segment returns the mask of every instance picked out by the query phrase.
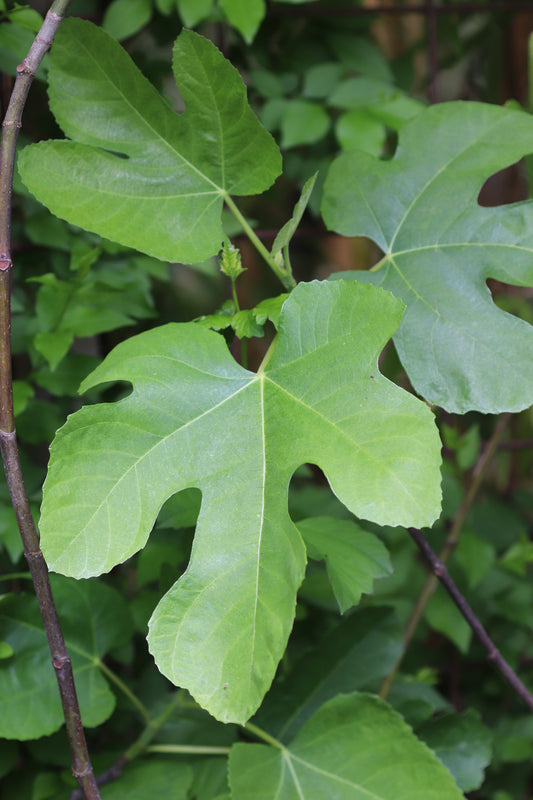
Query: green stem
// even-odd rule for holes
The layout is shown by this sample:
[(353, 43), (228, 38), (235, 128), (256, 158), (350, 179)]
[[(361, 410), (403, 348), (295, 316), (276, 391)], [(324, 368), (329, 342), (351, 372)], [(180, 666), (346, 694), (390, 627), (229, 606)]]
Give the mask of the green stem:
[(32, 580), (31, 572), (16, 572), (14, 573), (8, 573), (4, 575), (0, 575), (0, 581), (7, 582), (13, 580), (18, 580), (22, 579), (27, 580)]
[(118, 676), (115, 672), (110, 669), (104, 662), (97, 660), (96, 664), (98, 667), (106, 676), (130, 701), (137, 709), (148, 725), (151, 724), (151, 718), (149, 713), (145, 706), (129, 688)]
[(262, 256), (286, 289), (290, 291), (296, 286), (296, 282), (291, 272), (287, 269), (279, 265), (268, 250), (255, 233), (233, 200), (230, 195), (225, 195), (224, 199), (228, 207), (240, 223), (247, 236)]
[(265, 731), (252, 723), (248, 722), (242, 727), (247, 731), (253, 734), (258, 738), (262, 740), (266, 743), (278, 749), (283, 750), (285, 749), (281, 742), (280, 742)]
[(205, 755), (220, 755), (225, 756), (229, 754), (231, 748), (212, 746), (178, 745), (168, 744), (170, 745), (152, 745), (145, 748), (145, 752), (167, 754), (176, 754)]
[[(438, 557), (439, 562), (445, 565), (458, 544), (461, 531), (469, 511), (480, 488), (487, 468), (495, 452), (509, 418), (510, 414), (506, 413), (499, 418), (487, 447), (479, 459), (474, 470), (470, 485), (462, 502), (456, 513), (450, 532)], [(381, 686), (379, 694), (382, 699), (386, 698), (398, 672), (409, 645), (412, 640), (428, 604), (439, 584), (439, 578), (434, 574), (430, 574), (427, 578), (404, 630), (402, 651), (393, 669), (386, 677)]]
[(181, 700), (182, 691), (176, 691), (167, 705), (161, 713), (154, 720), (149, 718), (148, 725), (133, 745), (125, 752), (125, 759), (130, 762), (137, 757), (148, 748), (149, 743), (153, 740), (154, 737), (175, 712)]

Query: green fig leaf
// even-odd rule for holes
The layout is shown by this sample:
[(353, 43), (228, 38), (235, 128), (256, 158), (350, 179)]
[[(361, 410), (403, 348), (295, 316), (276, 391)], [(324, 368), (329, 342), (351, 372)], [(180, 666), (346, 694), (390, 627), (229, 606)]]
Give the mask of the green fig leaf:
[(342, 272), (342, 276), (384, 287), (406, 303), (406, 312), (393, 341), (414, 388), (431, 403), (461, 414), (473, 409), (486, 413), (522, 410), (533, 403), (533, 326), (495, 306), (486, 282), (489, 278), (518, 286), (533, 286), (533, 202), (529, 201), (494, 208), (482, 207), (476, 199), (489, 176), (533, 151), (533, 117), (523, 112), (479, 103), (454, 102), (436, 105), (424, 110), (401, 128), (396, 155), (388, 162), (355, 150), (343, 154), (333, 163), (324, 187), (323, 216), (329, 228), (348, 236), (363, 235), (375, 241), (385, 255), (371, 271)]

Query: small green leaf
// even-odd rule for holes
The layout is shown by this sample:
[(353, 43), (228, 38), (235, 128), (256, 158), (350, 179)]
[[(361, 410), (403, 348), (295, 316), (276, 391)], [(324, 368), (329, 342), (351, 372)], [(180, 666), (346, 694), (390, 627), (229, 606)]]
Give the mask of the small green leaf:
[(366, 112), (356, 109), (352, 109), (338, 117), (335, 127), (336, 138), (344, 151), (354, 149), (361, 150), (375, 156), (381, 156), (386, 138), (386, 131), (384, 125)]
[(240, 250), (229, 242), (226, 236), (223, 243), (222, 250), (219, 259), (219, 263), (221, 271), (230, 278), (233, 283), (245, 270), (242, 266), (242, 260)]
[(289, 295), (284, 293), (275, 297), (267, 298), (256, 306), (253, 311), (256, 318), (260, 324), (264, 324), (268, 318), (277, 330), (279, 327), (279, 321), (283, 305)]
[(253, 310), (243, 310), (235, 313), (231, 320), (231, 325), (236, 334), (239, 338), (263, 337), (264, 333), (262, 325), (258, 323)]
[(337, 86), (341, 79), (344, 71), (342, 65), (337, 62), (330, 62), (312, 65), (305, 73), (303, 89), (302, 93), (304, 97), (314, 99), (325, 99), (329, 98)]
[(249, 44), (252, 42), (259, 27), (266, 13), (266, 7), (265, 0), (219, 0), (219, 4), (232, 26), (239, 30), (245, 40)]
[(330, 119), (328, 114), (320, 103), (296, 99), (284, 101), (280, 123), (282, 137), (281, 142), (282, 149), (287, 149), (295, 146), (313, 144), (317, 142), (325, 136), (330, 126)]
[(190, 31), (183, 29), (174, 46), (174, 72), (187, 109), (183, 115), (175, 114), (113, 38), (88, 22), (70, 18), (61, 25), (51, 52), (50, 105), (64, 132), (74, 141), (49, 141), (26, 147), (19, 158), (19, 169), (28, 189), (56, 215), (107, 238), (167, 261), (197, 263), (217, 253), (224, 238), (221, 222), (222, 205), (226, 196), (255, 194), (268, 188), (280, 172), (281, 158), (275, 142), (258, 121), (247, 102), (246, 91), (240, 75), (211, 42)]
[(314, 800), (318, 798), (334, 798), (340, 800), (396, 800), (400, 797), (414, 800), (461, 800), (462, 795), (448, 771), (428, 748), (418, 740), (399, 715), (377, 697), (363, 694), (339, 695), (329, 701), (303, 726), (289, 746), (279, 749), (262, 745), (238, 743), (232, 747), (229, 760), (230, 787), (233, 800), (257, 800), (260, 786), (262, 797), (280, 800)]
[(214, 5), (214, 0), (174, 0), (177, 7), (184, 25), (189, 28), (194, 27), (208, 16)]
[[(0, 737), (26, 740), (48, 735), (60, 728), (64, 721), (55, 674), (36, 598), (28, 595), (7, 595), (0, 599), (0, 618), (4, 638), (14, 651), (13, 657), (0, 664)], [(124, 600), (113, 588), (93, 582), (83, 583), (52, 576), (52, 586), (56, 603), (59, 609), (67, 648), (71, 656), (83, 723), (89, 727), (100, 724), (110, 716), (115, 704), (114, 696), (99, 670), (98, 662), (105, 653), (128, 639), (132, 629), (128, 608)]]
[(479, 715), (476, 711), (470, 709), (460, 715), (448, 714), (428, 721), (415, 732), (427, 744), (450, 771), (460, 788), (465, 792), (470, 792), (480, 788), (484, 779), (484, 770), (490, 763), (492, 752), (492, 734), (481, 722)]
[(152, 4), (151, 0), (113, 0), (106, 10), (103, 21), (102, 26), (104, 30), (117, 40), (121, 40), (129, 37), (140, 31), (149, 22), (152, 15)]
[(10, 658), (14, 653), (13, 647), (9, 643), (4, 641), (0, 641), (0, 660), (4, 660)]
[(362, 593), (371, 593), (374, 579), (393, 573), (387, 549), (377, 537), (365, 531), (354, 522), (330, 517), (313, 517), (299, 522), (297, 526), (304, 540), (309, 558), (317, 560), (325, 560), (330, 581), (340, 609), (342, 613), (358, 603)]

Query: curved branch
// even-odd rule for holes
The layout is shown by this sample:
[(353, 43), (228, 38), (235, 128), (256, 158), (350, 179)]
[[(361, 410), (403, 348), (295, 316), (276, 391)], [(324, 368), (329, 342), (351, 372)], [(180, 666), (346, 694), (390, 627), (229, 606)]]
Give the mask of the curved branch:
[(38, 534), (34, 524), (21, 470), (14, 423), (11, 364), (10, 309), (10, 291), (12, 267), (11, 250), (11, 209), (12, 185), (16, 146), (23, 111), (30, 87), (39, 64), (52, 42), (70, 0), (54, 0), (28, 54), (17, 68), (17, 76), (2, 128), (0, 148), (0, 449), (8, 486), (36, 593), (57, 679), (73, 761), (72, 770), (87, 800), (101, 800), (89, 757), (76, 692), (70, 658), (66, 648), (51, 590), (47, 567), (40, 549)]

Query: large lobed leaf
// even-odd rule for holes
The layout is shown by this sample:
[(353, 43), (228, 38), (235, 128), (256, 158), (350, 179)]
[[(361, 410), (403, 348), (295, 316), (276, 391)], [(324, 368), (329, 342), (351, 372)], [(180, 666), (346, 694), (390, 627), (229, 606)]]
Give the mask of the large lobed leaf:
[(124, 380), (133, 384), (132, 394), (118, 403), (87, 407), (70, 417), (53, 444), (42, 509), (41, 528), (43, 550), (51, 569), (82, 578), (109, 570), (144, 546), (159, 510), (168, 497), (190, 486), (202, 490), (202, 504), (189, 568), (159, 604), (151, 620), (149, 643), (161, 671), (177, 684), (186, 687), (204, 707), (223, 721), (245, 721), (258, 707), (285, 648), (294, 615), (296, 592), (305, 571), (305, 548), (287, 510), (287, 486), (296, 467), (309, 461), (322, 467), (334, 492), (353, 513), (381, 524), (430, 525), (440, 511), (440, 443), (429, 408), (382, 377), (377, 367), (378, 354), (401, 320), (402, 303), (380, 289), (349, 282), (299, 284), (282, 308), (277, 339), (257, 375), (236, 364), (220, 336), (193, 323), (167, 325), (121, 343), (81, 386), (83, 391), (103, 382)]
[(218, 252), (223, 238), (221, 212), (224, 198), (230, 194), (245, 195), (260, 193), (269, 187), (281, 171), (281, 160), (278, 148), (269, 133), (262, 127), (247, 103), (245, 87), (237, 71), (209, 40), (184, 29), (175, 43), (173, 68), (186, 109), (184, 115), (175, 114), (120, 46), (105, 32), (86, 21), (69, 18), (61, 25), (51, 52), (49, 104), (61, 128), (72, 141), (47, 141), (25, 148), (18, 165), (24, 183), (53, 213), (81, 227), (164, 260), (190, 262), (201, 261)]
[(351, 151), (340, 156), (332, 165), (324, 190), (323, 213), (327, 226), (345, 235), (363, 235), (375, 240), (385, 255), (373, 271), (345, 273), (341, 276), (385, 287), (406, 303), (407, 309), (394, 341), (403, 364), (416, 390), (429, 401), (459, 414), (474, 409), (487, 413), (522, 410), (533, 402), (533, 326), (497, 308), (485, 283), (490, 278), (518, 286), (533, 285), (533, 202), (522, 202), (495, 208), (481, 207), (476, 200), (486, 178), (533, 150), (533, 117), (522, 112), (478, 103), (457, 102), (430, 107), (402, 128), (396, 156), (386, 163), (362, 152)]
[(377, 697), (363, 694), (338, 695), (324, 704), (299, 731), (289, 746), (278, 749), (264, 745), (238, 743), (232, 747), (229, 764), (230, 783), (233, 800), (311, 800), (319, 798), (342, 800), (459, 800), (463, 797), (450, 774), (431, 751), (417, 739), (401, 717)]

